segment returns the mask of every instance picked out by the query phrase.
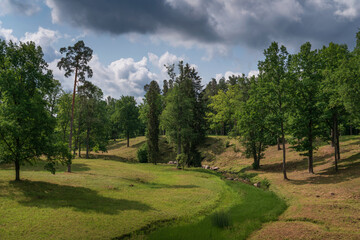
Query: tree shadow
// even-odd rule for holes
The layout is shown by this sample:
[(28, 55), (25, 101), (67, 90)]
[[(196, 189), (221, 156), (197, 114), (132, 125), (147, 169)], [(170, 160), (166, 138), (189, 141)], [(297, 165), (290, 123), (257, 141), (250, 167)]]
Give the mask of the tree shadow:
[[(309, 158), (305, 157), (304, 158), (293, 161), (287, 161), (286, 164), (286, 168), (287, 172), (302, 171), (307, 169), (308, 167), (308, 159)], [(269, 172), (282, 172), (282, 161), (278, 161), (280, 162), (269, 164), (267, 164), (261, 165), (261, 170)], [(321, 156), (314, 156), (313, 165), (314, 167), (319, 166), (323, 164), (330, 158), (334, 158), (334, 153), (331, 152)], [(342, 154), (349, 152), (351, 150), (342, 150), (341, 153)]]
[(199, 186), (195, 185), (174, 185), (158, 183), (146, 181), (146, 180), (138, 178), (134, 179), (130, 178), (121, 178), (125, 180), (126, 180), (135, 184), (142, 184), (150, 188), (157, 189), (161, 188), (178, 189), (182, 188), (184, 189), (195, 188), (199, 188)]
[[(26, 163), (26, 164), (20, 167), (20, 171), (49, 171), (44, 168), (46, 161), (39, 161), (33, 164)], [(75, 171), (79, 172), (82, 171), (89, 171), (90, 169), (87, 164), (77, 163), (72, 163), (72, 170)], [(65, 171), (67, 168), (66, 166), (61, 164), (62, 163), (58, 163), (55, 167), (57, 172)], [(6, 164), (2, 166), (0, 164), (0, 169), (7, 170), (14, 170), (14, 164)]]
[(126, 158), (119, 156), (115, 155), (103, 154), (89, 154), (89, 159), (99, 159), (115, 161), (127, 163), (138, 163), (138, 161), (136, 159), (132, 158)]
[(110, 141), (108, 147), (107, 145), (107, 150), (112, 150), (117, 149), (121, 147), (126, 145), (126, 142), (122, 140), (123, 141)]
[(340, 161), (338, 167), (338, 172), (336, 172), (333, 166), (322, 170), (318, 173), (306, 179), (302, 180), (290, 180), (290, 182), (297, 185), (312, 184), (325, 184), (345, 182), (360, 177), (359, 173), (360, 171), (360, 161), (358, 161), (360, 158), (360, 152), (351, 156)]
[(84, 212), (92, 212), (92, 211), (105, 214), (112, 215), (116, 214), (121, 211), (129, 210), (148, 211), (152, 209), (151, 207), (141, 202), (123, 199), (117, 199), (105, 197), (100, 195), (95, 191), (88, 188), (60, 185), (46, 182), (25, 180), (20, 182), (10, 181), (10, 185), (17, 191), (21, 191), (24, 195), (25, 199), (17, 201), (21, 204), (25, 206), (43, 208), (52, 208), (56, 209), (61, 208), (72, 208), (77, 211)]

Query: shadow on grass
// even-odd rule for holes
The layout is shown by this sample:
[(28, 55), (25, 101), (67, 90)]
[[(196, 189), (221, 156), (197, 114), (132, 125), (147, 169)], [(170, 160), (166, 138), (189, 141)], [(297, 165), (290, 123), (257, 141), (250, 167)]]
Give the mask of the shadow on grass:
[(126, 145), (126, 142), (124, 141), (109, 141), (109, 145), (107, 147), (108, 152), (110, 150), (112, 150), (117, 149), (121, 147)]
[(178, 189), (182, 188), (184, 189), (195, 188), (199, 188), (199, 186), (195, 185), (177, 185), (163, 184), (151, 182), (149, 182), (143, 179), (138, 178), (134, 179), (126, 178), (121, 178), (125, 180), (126, 180), (135, 184), (142, 184), (150, 188), (157, 189), (161, 188)]
[(115, 161), (127, 163), (137, 163), (139, 162), (135, 159), (131, 158), (124, 158), (120, 156), (115, 155), (101, 154), (89, 154), (89, 159), (99, 159)]
[(360, 166), (360, 152), (351, 156), (340, 161), (338, 167), (338, 172), (336, 172), (333, 166), (329, 168), (325, 169), (314, 175), (304, 180), (290, 180), (290, 182), (297, 185), (312, 184), (325, 184), (345, 182), (355, 178), (359, 178)]
[[(20, 167), (20, 171), (49, 171), (43, 168), (46, 163), (45, 161), (39, 161), (39, 162), (32, 164), (28, 164), (28, 163), (23, 166)], [(89, 171), (90, 169), (87, 164), (77, 163), (73, 163), (72, 166), (72, 170), (77, 172), (82, 171)], [(59, 164), (56, 165), (56, 172), (61, 172), (66, 171), (67, 167), (66, 166), (59, 163)], [(12, 164), (7, 164), (5, 165), (0, 165), (0, 169), (7, 170), (14, 170), (14, 165)]]
[(56, 209), (61, 208), (74, 208), (74, 210), (84, 212), (90, 212), (92, 211), (112, 215), (116, 214), (120, 211), (131, 210), (146, 211), (151, 210), (151, 207), (141, 202), (122, 199), (115, 199), (102, 196), (95, 191), (87, 188), (62, 185), (38, 181), (30, 181), (26, 180), (21, 182), (11, 181), (10, 186), (24, 194), (25, 199), (17, 201), (22, 205), (30, 207), (47, 208), (52, 208)]

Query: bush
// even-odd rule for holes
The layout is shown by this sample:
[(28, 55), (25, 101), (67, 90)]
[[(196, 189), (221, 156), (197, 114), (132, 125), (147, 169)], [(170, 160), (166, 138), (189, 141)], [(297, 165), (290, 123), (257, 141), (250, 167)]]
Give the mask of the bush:
[(225, 143), (225, 148), (228, 148), (230, 145), (230, 141), (228, 139)]
[(148, 161), (148, 151), (147, 147), (148, 148), (146, 143), (142, 145), (137, 151), (137, 157), (139, 162), (142, 163), (147, 163)]
[(187, 155), (184, 153), (180, 153), (182, 154), (178, 154), (176, 158), (176, 162), (177, 161), (179, 166), (184, 166), (186, 162), (187, 158)]
[(266, 178), (264, 178), (260, 183), (262, 184), (259, 186), (262, 186), (267, 189), (269, 188), (271, 184), (269, 180)]
[(211, 218), (212, 222), (213, 225), (220, 228), (225, 228), (230, 226), (231, 224), (231, 219), (230, 214), (223, 211), (221, 211), (213, 214)]

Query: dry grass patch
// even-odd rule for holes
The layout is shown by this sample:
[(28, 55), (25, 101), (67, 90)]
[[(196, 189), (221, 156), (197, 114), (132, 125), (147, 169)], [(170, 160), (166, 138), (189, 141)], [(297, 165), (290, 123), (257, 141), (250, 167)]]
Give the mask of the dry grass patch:
[[(307, 159), (287, 146), (287, 165), (289, 181), (284, 181), (281, 173), (282, 151), (278, 151), (276, 146), (269, 147), (265, 153), (265, 157), (261, 162), (261, 169), (257, 171), (251, 170), (252, 159), (246, 159), (243, 154), (239, 153), (234, 154), (233, 150), (229, 148), (210, 159), (206, 158), (206, 164), (219, 166), (221, 170), (225, 170), (235, 172), (260, 179), (265, 177), (270, 180), (272, 190), (287, 200), (289, 207), (280, 217), (280, 221), (268, 224), (261, 230), (253, 234), (251, 238), (258, 239), (360, 239), (360, 158), (360, 136), (346, 136), (341, 138), (341, 159), (339, 163), (339, 172), (335, 174), (333, 163), (333, 149), (330, 145), (321, 146), (315, 154), (314, 167), (315, 174), (309, 174), (307, 170)], [(224, 141), (224, 136), (216, 140), (210, 139), (214, 142)], [(211, 146), (207, 146), (206, 151), (212, 151)]]

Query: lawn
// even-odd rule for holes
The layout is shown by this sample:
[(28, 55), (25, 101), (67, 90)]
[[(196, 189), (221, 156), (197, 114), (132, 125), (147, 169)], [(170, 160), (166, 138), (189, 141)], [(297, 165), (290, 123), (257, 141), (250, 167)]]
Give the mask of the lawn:
[(130, 164), (114, 161), (95, 159), (91, 160), (75, 159), (73, 166), (74, 173), (68, 174), (62, 169), (54, 175), (41, 170), (41, 166), (33, 167), (23, 167), (21, 174), (23, 181), (19, 182), (13, 182), (14, 172), (12, 168), (2, 167), (0, 171), (0, 239), (108, 239), (124, 235), (158, 221), (164, 221), (176, 218), (189, 218), (214, 209), (221, 203), (221, 197), (228, 186), (217, 176), (195, 171), (180, 171), (171, 166), (154, 166), (150, 164)]
[[(108, 153), (93, 153), (93, 159), (75, 159), (73, 163), (73, 173), (66, 173), (64, 166), (59, 166), (57, 173), (53, 175), (43, 169), (43, 162), (33, 166), (27, 165), (21, 168), (21, 182), (15, 182), (13, 165), (0, 165), (0, 239), (107, 239), (128, 237), (133, 238), (145, 238), (150, 234), (154, 234), (149, 237), (161, 235), (166, 239), (169, 229), (180, 226), (175, 232), (182, 231), (182, 228), (200, 234), (197, 228), (201, 227), (203, 233), (210, 229), (214, 234), (212, 239), (225, 238), (239, 239), (249, 235), (254, 230), (260, 228), (263, 222), (274, 220), (285, 208), (284, 202), (271, 192), (262, 190), (240, 183), (232, 183), (222, 180), (220, 175), (209, 170), (197, 169), (178, 170), (173, 166), (165, 165), (139, 164), (135, 162), (136, 149), (143, 143), (144, 137), (130, 140), (132, 144), (129, 149), (123, 145), (123, 141), (112, 143)], [(231, 218), (232, 228), (220, 229), (214, 227), (210, 220), (214, 212), (225, 211)], [(118, 150), (124, 147), (124, 151)]]

